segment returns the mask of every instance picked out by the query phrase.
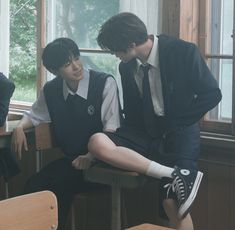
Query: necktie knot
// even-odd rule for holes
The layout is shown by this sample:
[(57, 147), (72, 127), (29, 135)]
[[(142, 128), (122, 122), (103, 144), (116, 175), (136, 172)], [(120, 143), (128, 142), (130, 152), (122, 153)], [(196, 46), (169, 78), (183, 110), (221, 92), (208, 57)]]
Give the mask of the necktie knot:
[(144, 75), (144, 77), (147, 76), (150, 68), (150, 64), (145, 64), (147, 65), (141, 65)]

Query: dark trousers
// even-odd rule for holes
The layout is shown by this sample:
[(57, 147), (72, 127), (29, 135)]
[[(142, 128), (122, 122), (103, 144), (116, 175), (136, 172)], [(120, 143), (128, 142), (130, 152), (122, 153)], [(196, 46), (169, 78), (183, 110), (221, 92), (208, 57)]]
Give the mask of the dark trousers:
[[(197, 170), (197, 161), (199, 157), (200, 151), (200, 131), (199, 124), (198, 123), (185, 127), (181, 127), (177, 128), (173, 131), (167, 133), (160, 138), (152, 138), (146, 133), (137, 129), (132, 128), (128, 127), (124, 127), (120, 128), (117, 132), (113, 133), (105, 133), (115, 144), (120, 146), (124, 146), (133, 150), (150, 159), (162, 164), (166, 166), (172, 167), (177, 166), (183, 168)], [(163, 187), (172, 180), (168, 178), (162, 178), (160, 181), (160, 194), (159, 199), (161, 204), (164, 199), (166, 199), (166, 196), (170, 198), (176, 199), (174, 193), (172, 192), (167, 195), (166, 189)], [(162, 217), (166, 217), (162, 207), (160, 204), (160, 214)]]
[(69, 212), (72, 201), (75, 194), (80, 193), (87, 192), (96, 189), (100, 189), (102, 186), (92, 183), (85, 182), (83, 178), (82, 170), (77, 170), (72, 167), (71, 161), (66, 158), (62, 158), (57, 160), (50, 163), (40, 170), (41, 171), (32, 176), (26, 183), (24, 193), (30, 193), (45, 190), (49, 190), (55, 193), (58, 203), (58, 214), (59, 228), (57, 229), (64, 230), (65, 228), (66, 222)]

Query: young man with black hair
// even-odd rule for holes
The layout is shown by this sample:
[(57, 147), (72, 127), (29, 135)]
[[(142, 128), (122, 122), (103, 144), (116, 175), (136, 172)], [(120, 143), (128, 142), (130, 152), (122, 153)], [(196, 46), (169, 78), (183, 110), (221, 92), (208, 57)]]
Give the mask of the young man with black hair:
[(200, 145), (200, 131), (198, 122), (203, 116), (207, 112), (217, 105), (221, 99), (221, 92), (215, 80), (195, 45), (185, 41), (164, 35), (155, 36), (148, 34), (145, 24), (135, 15), (131, 13), (120, 13), (110, 18), (101, 26), (97, 40), (101, 48), (109, 51), (121, 60), (119, 67), (122, 82), (123, 94), (123, 110), (125, 118), (123, 126), (114, 133), (99, 133), (91, 136), (88, 146), (89, 152), (99, 159), (119, 168), (130, 170), (157, 178), (161, 178), (160, 194), (161, 202), (172, 226), (178, 230), (193, 230), (193, 224), (189, 212), (197, 193), (203, 174), (197, 168), (197, 161), (199, 157)]
[(86, 69), (81, 62), (79, 49), (75, 42), (68, 38), (58, 38), (46, 46), (42, 55), (43, 65), (57, 77), (46, 83), (41, 92), (39, 97), (32, 107), (29, 113), (25, 114), (18, 126), (14, 131), (12, 137), (12, 148), (21, 159), (22, 149), (28, 150), (27, 141), (23, 130), (37, 125), (43, 122), (52, 122), (56, 142), (64, 154), (62, 158), (51, 162), (30, 178), (26, 184), (25, 189), (25, 193), (35, 192), (42, 190), (50, 190), (56, 194), (58, 200), (59, 216), (59, 229), (65, 229), (65, 225), (71, 203), (75, 194), (81, 192), (85, 192), (95, 188), (96, 185), (84, 181), (81, 169), (89, 168), (93, 158), (86, 147), (90, 136), (96, 132), (105, 131), (114, 131), (120, 126), (119, 107), (118, 92), (116, 82), (112, 76), (104, 73)]

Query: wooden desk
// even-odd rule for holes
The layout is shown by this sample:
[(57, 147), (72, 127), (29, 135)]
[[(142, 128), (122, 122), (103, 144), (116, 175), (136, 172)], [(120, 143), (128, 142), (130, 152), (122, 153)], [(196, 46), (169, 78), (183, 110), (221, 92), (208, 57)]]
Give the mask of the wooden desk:
[(112, 211), (111, 230), (121, 230), (123, 226), (124, 227), (122, 222), (121, 221), (121, 192), (122, 188), (136, 188), (144, 184), (149, 180), (146, 176), (138, 174), (139, 173), (128, 171), (126, 171), (109, 166), (107, 164), (101, 163), (100, 163), (86, 170), (84, 170), (84, 175), (86, 180), (92, 182), (103, 184), (110, 185), (112, 190)]
[(3, 127), (0, 127), (0, 149), (6, 147), (10, 145), (11, 134), (13, 130), (17, 125), (19, 122), (19, 120), (16, 120), (12, 121), (7, 121)]
[[(12, 120), (10, 121), (6, 121), (5, 125), (1, 127), (0, 128), (0, 149), (11, 146), (10, 145), (11, 139), (11, 135), (14, 128), (16, 128), (19, 122), (19, 120)], [(33, 128), (25, 131), (27, 138), (28, 142), (30, 143), (34, 143), (34, 130)]]

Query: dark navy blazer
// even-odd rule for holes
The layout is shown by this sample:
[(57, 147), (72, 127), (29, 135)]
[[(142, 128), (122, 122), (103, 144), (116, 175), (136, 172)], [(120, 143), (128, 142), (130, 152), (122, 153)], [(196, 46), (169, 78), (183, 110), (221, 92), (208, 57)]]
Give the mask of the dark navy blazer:
[[(203, 116), (207, 112), (216, 106), (222, 98), (221, 92), (215, 79), (208, 68), (198, 49), (194, 44), (164, 35), (158, 36), (159, 58), (164, 106), (167, 128), (167, 129), (171, 130), (177, 127), (188, 126), (198, 122)], [(134, 74), (136, 70), (136, 60), (132, 60), (127, 63), (120, 62), (119, 69), (121, 75), (123, 91), (124, 112), (126, 120), (126, 124), (137, 127), (141, 126), (143, 123), (141, 100), (140, 94), (134, 78)]]
[(10, 100), (11, 97), (14, 91), (15, 87), (13, 82), (12, 82), (8, 79), (1, 73), (0, 74), (0, 127), (4, 125), (8, 111)]

